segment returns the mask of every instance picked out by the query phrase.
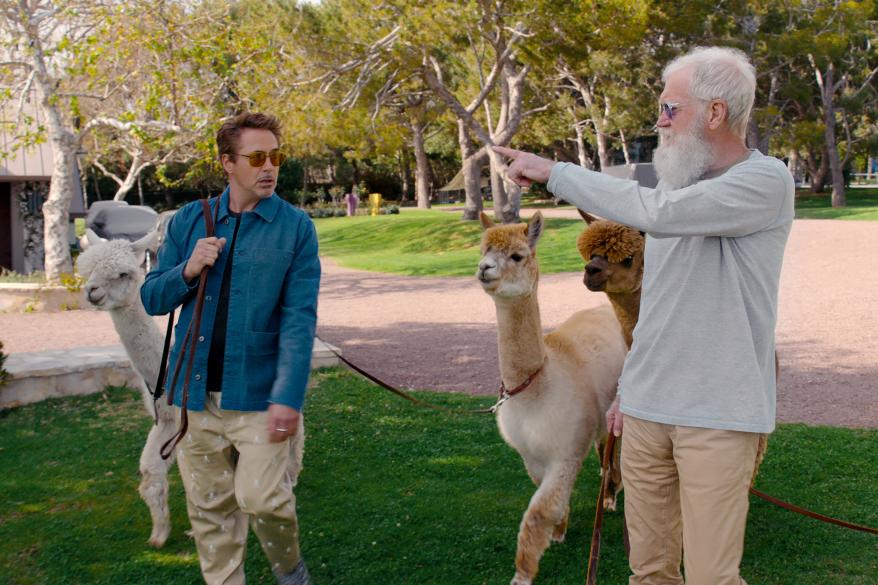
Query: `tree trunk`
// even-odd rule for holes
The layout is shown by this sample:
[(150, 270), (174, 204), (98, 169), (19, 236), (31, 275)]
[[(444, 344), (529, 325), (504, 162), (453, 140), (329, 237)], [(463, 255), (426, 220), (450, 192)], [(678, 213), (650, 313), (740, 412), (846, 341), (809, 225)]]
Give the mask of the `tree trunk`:
[(812, 193), (821, 193), (825, 191), (826, 184), (829, 173), (829, 165), (827, 153), (823, 152), (818, 164), (814, 151), (810, 151), (806, 163), (811, 180), (810, 183), (810, 189)]
[(798, 149), (791, 149), (788, 154), (788, 169), (794, 180), (794, 184), (799, 184), (799, 168), (800, 162)]
[(603, 124), (602, 124), (596, 120), (593, 121), (595, 127), (596, 135), (596, 143), (601, 172), (610, 165), (608, 145), (607, 144), (607, 137), (603, 130)]
[(870, 182), (874, 175), (874, 171), (873, 170), (875, 166), (876, 160), (872, 154), (867, 157), (866, 180)]
[(592, 170), (593, 166), (587, 151), (584, 135), (583, 125), (578, 123), (574, 123), (574, 126), (576, 134), (576, 138), (577, 156), (581, 167)]
[(407, 150), (404, 148), (398, 152), (398, 157), (401, 185), (401, 203), (403, 203), (409, 199), (411, 179), (411, 170)]
[(620, 135), (620, 141), (623, 152), (625, 162), (626, 166), (631, 164), (630, 154), (627, 141), (625, 137), (624, 131), (620, 129), (619, 133)]
[(467, 133), (465, 120), (458, 119), (459, 141), (461, 151), (462, 167), (466, 200), (462, 220), (476, 220), (483, 209), (483, 203), (480, 189), (481, 171), (481, 164), (476, 155), (476, 150)]
[(431, 206), (429, 184), (429, 163), (425, 149), (424, 138), (424, 124), (416, 121), (412, 126), (416, 165), (416, 196), (418, 208), (423, 209), (429, 209)]
[[(843, 171), (836, 142), (836, 125), (834, 107), (831, 96), (824, 95), (824, 121), (825, 129), (824, 134), (826, 146), (826, 150), (831, 175), (832, 189), (831, 201), (832, 207), (844, 207), (846, 202)], [(831, 87), (832, 81), (831, 68), (827, 75), (828, 81), (827, 85)]]
[(503, 180), (492, 161), (490, 164), (491, 169), (490, 176), (492, 195), (494, 214), (495, 221), (503, 223), (510, 223), (505, 212), (509, 207), (507, 193)]

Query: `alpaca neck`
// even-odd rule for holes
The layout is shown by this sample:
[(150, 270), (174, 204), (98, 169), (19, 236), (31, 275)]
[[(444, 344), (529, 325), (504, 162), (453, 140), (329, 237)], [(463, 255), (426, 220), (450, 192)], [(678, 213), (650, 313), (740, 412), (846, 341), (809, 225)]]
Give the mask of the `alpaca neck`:
[(135, 369), (151, 387), (155, 384), (161, 359), (162, 343), (163, 339), (160, 330), (138, 300), (131, 305), (111, 310), (110, 313), (114, 326)]
[(495, 299), (498, 328), (498, 343), (501, 378), (506, 388), (513, 388), (520, 384), (543, 365), (546, 355), (536, 290), (535, 288), (531, 295), (517, 299)]
[(638, 321), (641, 295), (640, 288), (636, 291), (628, 293), (607, 293), (617, 318), (620, 323), (627, 346), (630, 350), (633, 340), (633, 331)]

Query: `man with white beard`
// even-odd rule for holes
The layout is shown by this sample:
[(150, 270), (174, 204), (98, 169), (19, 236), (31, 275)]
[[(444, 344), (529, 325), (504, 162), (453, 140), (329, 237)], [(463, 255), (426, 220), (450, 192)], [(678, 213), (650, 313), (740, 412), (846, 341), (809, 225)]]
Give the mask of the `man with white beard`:
[(681, 558), (688, 585), (744, 585), (740, 572), (750, 485), (760, 435), (774, 431), (776, 396), (774, 357), (778, 286), (784, 250), (794, 215), (794, 183), (783, 162), (747, 148), (744, 137), (755, 94), (755, 71), (744, 54), (734, 49), (713, 47), (696, 49), (672, 62), (664, 69), (658, 124), (661, 143), (653, 158), (659, 181), (656, 189), (499, 146), (496, 151), (512, 159), (508, 173), (517, 183), (547, 182), (549, 191), (585, 210), (644, 231), (647, 237), (640, 317), (619, 383), (619, 395), (607, 415), (608, 428), (622, 439), (622, 469), (626, 517), (630, 534), (630, 585), (682, 585)]

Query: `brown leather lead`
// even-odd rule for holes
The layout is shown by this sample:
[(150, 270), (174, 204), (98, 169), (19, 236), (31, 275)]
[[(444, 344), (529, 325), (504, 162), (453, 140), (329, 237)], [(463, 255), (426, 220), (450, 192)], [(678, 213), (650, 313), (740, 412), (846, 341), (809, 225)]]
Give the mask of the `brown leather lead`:
[[(169, 405), (173, 405), (175, 389), (183, 360), (188, 357), (187, 364), (183, 380), (183, 392), (181, 402), (181, 421), (179, 430), (160, 448), (160, 456), (164, 459), (168, 459), (177, 445), (188, 432), (188, 411), (187, 407), (190, 382), (199, 336), (204, 300), (207, 278), (209, 267), (205, 266), (201, 271), (193, 315), (181, 346), (182, 349), (175, 367), (169, 391), (167, 393), (167, 401)], [(215, 225), (219, 207), (219, 199), (217, 199), (213, 217), (212, 217), (209, 203), (207, 199), (200, 199), (206, 230), (206, 237), (213, 237), (215, 232)]]
[(836, 525), (853, 530), (865, 532), (873, 534), (878, 534), (878, 529), (848, 522), (820, 514), (781, 500), (751, 487), (749, 491), (754, 495), (787, 510), (795, 512), (817, 520)]
[(600, 551), (603, 513), (603, 501), (605, 496), (610, 475), (609, 470), (610, 461), (614, 454), (614, 450), (616, 437), (611, 431), (608, 436), (603, 455), (602, 462), (602, 475), (600, 488), (596, 507), (596, 511), (593, 532), (591, 541), (586, 580), (586, 585), (595, 585), (597, 574)]

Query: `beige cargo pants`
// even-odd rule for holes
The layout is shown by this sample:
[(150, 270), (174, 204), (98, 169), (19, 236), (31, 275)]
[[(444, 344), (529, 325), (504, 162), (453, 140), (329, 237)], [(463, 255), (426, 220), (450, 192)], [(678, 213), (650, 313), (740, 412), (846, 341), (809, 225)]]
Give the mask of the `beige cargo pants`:
[(279, 443), (268, 443), (266, 430), (267, 412), (242, 412), (219, 409), (220, 393), (208, 393), (204, 411), (190, 411), (188, 433), (178, 446), (177, 460), (187, 497), (188, 514), (193, 530), (203, 576), (207, 585), (241, 585), (245, 584), (244, 565), (249, 519), (275, 574), (287, 573), (295, 567), (300, 557), (298, 528), (293, 491), (294, 479), (289, 472), (291, 457), (300, 456), (304, 430), (301, 416), (297, 436)]
[(625, 415), (623, 425), (621, 461), (625, 501), (624, 505), (631, 546), (630, 563), (632, 574), (628, 585), (683, 585), (680, 568), (682, 556), (687, 585), (747, 585), (738, 573), (743, 551), (746, 521), (749, 506), (748, 491), (755, 465), (760, 434), (669, 425), (651, 422)]

